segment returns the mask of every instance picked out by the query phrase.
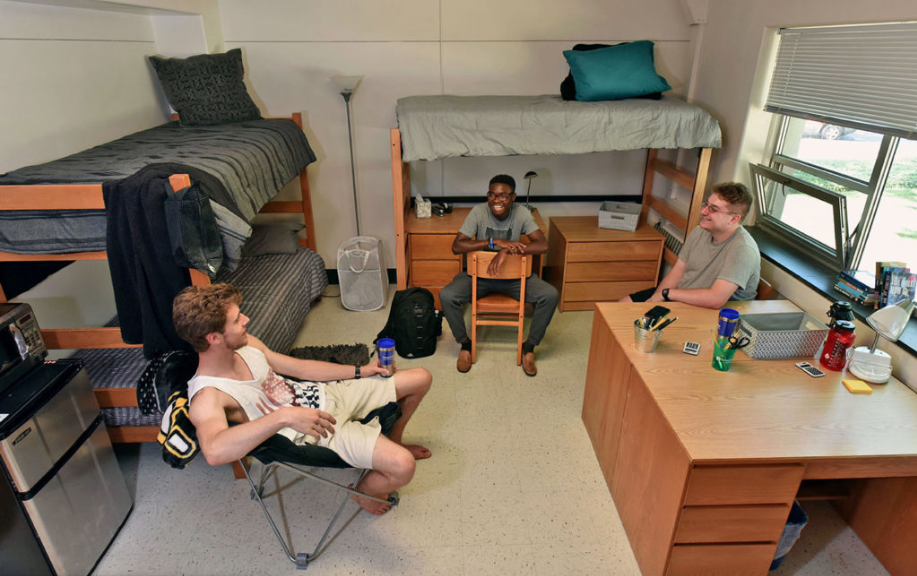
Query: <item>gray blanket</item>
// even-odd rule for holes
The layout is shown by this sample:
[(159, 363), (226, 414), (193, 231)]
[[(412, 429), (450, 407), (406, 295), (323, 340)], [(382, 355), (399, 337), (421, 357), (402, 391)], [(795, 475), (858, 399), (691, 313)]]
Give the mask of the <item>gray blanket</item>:
[(491, 156), (583, 153), (651, 148), (676, 148), (721, 147), (721, 132), (718, 122), (703, 109), (673, 97), (664, 97), (659, 101), (637, 99), (597, 102), (563, 101), (559, 95), (527, 96), (443, 96), (415, 96), (399, 99), (396, 111), (402, 142), (402, 158), (405, 162), (464, 156)]
[[(34, 184), (93, 183), (122, 179), (153, 163), (173, 163), (187, 165), (209, 173), (218, 184), (210, 195), (211, 199), (226, 208), (220, 223), (225, 245), (233, 240), (228, 236), (246, 234), (245, 226), (273, 196), (316, 158), (301, 129), (289, 120), (269, 119), (205, 127), (182, 127), (173, 122), (134, 134), (49, 163), (19, 169), (0, 176), (0, 185)], [(105, 250), (105, 217), (103, 211), (0, 211), (0, 251), (31, 254), (42, 253), (62, 253)]]

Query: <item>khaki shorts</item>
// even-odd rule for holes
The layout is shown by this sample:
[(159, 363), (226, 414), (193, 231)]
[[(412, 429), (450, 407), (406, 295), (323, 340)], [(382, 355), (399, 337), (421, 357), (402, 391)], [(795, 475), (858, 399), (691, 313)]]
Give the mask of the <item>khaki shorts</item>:
[(397, 400), (394, 379), (374, 376), (357, 380), (345, 380), (328, 383), (325, 390), (326, 398), (324, 410), (332, 415), (336, 421), (334, 434), (319, 441), (318, 445), (327, 447), (335, 452), (346, 462), (356, 468), (371, 469), (374, 448), (381, 431), (379, 420), (375, 418), (367, 424), (360, 424), (360, 420), (373, 410)]

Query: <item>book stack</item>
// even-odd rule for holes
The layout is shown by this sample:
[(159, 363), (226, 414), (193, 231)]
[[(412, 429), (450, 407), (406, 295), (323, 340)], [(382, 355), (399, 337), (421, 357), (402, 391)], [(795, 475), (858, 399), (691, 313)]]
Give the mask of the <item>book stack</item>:
[(837, 278), (834, 288), (848, 298), (862, 305), (873, 306), (876, 296), (876, 285), (875, 276), (869, 272), (857, 270), (841, 271)]
[(913, 299), (917, 279), (904, 262), (881, 261), (876, 263), (876, 298), (874, 306), (877, 309), (896, 303), (908, 298)]

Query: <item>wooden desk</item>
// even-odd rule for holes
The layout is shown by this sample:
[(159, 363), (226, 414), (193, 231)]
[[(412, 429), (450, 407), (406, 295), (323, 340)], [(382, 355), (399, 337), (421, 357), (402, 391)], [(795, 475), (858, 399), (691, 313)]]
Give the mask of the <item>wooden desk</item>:
[[(828, 371), (826, 377), (814, 380), (794, 366), (795, 359), (753, 360), (738, 351), (729, 373), (712, 370), (712, 330), (716, 324), (716, 312), (678, 303), (666, 304), (680, 320), (665, 330), (654, 355), (635, 351), (632, 321), (648, 309), (648, 304), (596, 304), (582, 417), (641, 570), (645, 576), (711, 574), (765, 576), (792, 503), (802, 485), (823, 479), (871, 479), (847, 482), (853, 495), (839, 506), (853, 528), (893, 575), (914, 575), (917, 558), (917, 394), (896, 380), (874, 387), (873, 395), (852, 395), (841, 385), (841, 374)], [(734, 303), (739, 312), (790, 311), (796, 308), (788, 301)], [(697, 358), (680, 352), (686, 339), (703, 345)]]
[[(463, 255), (452, 254), (452, 245), (456, 234), (460, 229), (471, 209), (455, 207), (451, 213), (441, 217), (435, 215), (430, 218), (417, 219), (415, 211), (411, 211), (405, 219), (405, 231), (407, 246), (408, 287), (424, 287), (431, 291), (435, 298), (437, 308), (441, 309), (439, 293), (463, 268)], [(532, 215), (542, 232), (546, 232), (546, 227), (536, 208)], [(541, 258), (537, 258), (533, 263), (533, 267), (540, 275), (541, 267)], [(527, 236), (523, 235), (522, 242), (528, 242)]]
[(545, 277), (559, 292), (558, 310), (591, 310), (596, 301), (615, 301), (631, 293), (656, 286), (660, 269), (665, 237), (643, 221), (634, 232), (598, 228), (598, 216), (576, 216), (572, 217), (551, 217), (550, 222), (549, 245)]

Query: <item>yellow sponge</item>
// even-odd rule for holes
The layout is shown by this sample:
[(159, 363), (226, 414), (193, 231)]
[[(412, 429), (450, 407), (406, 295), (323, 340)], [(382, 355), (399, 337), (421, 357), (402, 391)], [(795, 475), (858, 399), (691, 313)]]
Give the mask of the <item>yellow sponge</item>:
[(841, 381), (851, 394), (873, 394), (873, 389), (868, 384), (860, 380), (849, 379), (845, 379)]

